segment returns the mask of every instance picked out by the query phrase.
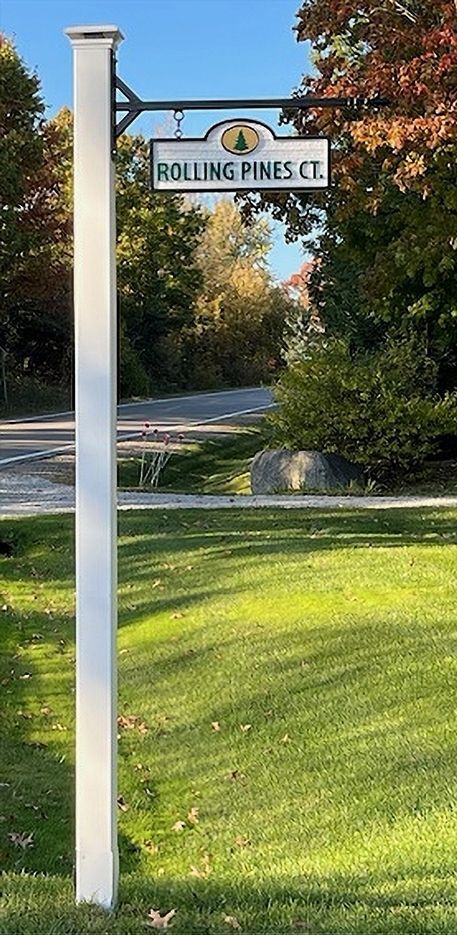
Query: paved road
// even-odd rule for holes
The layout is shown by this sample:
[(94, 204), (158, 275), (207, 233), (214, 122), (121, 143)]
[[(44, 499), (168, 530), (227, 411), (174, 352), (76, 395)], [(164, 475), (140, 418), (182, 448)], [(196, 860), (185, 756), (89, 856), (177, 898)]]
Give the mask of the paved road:
[[(177, 433), (201, 424), (215, 424), (267, 408), (272, 404), (271, 391), (260, 388), (250, 388), (154, 400), (118, 406), (118, 439), (128, 438), (140, 433), (144, 422), (148, 421), (161, 432)], [(59, 413), (54, 415), (38, 416), (25, 420), (0, 423), (0, 467), (12, 466), (16, 463), (71, 450), (74, 445), (74, 413)]]

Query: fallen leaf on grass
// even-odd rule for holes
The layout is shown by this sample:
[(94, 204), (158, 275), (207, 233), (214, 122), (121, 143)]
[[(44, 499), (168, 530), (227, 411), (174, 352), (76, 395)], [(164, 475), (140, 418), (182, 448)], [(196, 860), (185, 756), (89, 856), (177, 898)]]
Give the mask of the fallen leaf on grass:
[(228, 915), (226, 915), (223, 920), (225, 924), (236, 930), (241, 930), (241, 926), (236, 917)]
[(20, 681), (21, 680), (27, 680), (33, 677), (31, 673), (25, 673), (19, 676)]
[(241, 780), (245, 778), (245, 776), (242, 772), (237, 769), (234, 769), (227, 773), (225, 778), (230, 781), (237, 781)]
[(213, 731), (216, 732), (220, 732), (221, 730), (220, 723), (217, 721), (213, 721), (215, 722), (211, 722), (211, 726)]
[(117, 724), (119, 728), (127, 730), (137, 730), (140, 734), (145, 734), (149, 731), (146, 725), (139, 716), (135, 715), (120, 715), (117, 719)]
[(117, 804), (121, 811), (126, 812), (129, 808), (129, 806), (122, 795), (119, 795), (117, 799)]
[(180, 612), (176, 612), (171, 615), (171, 619), (180, 619), (184, 617), (184, 613)]
[(69, 729), (65, 726), (63, 726), (60, 722), (56, 722), (58, 723), (52, 725), (52, 730), (57, 731), (66, 731)]
[(46, 749), (48, 745), (46, 742), (38, 741), (29, 741), (31, 742), (24, 741), (23, 744), (26, 748), (34, 749), (39, 750)]
[(176, 914), (176, 909), (171, 910), (163, 916), (156, 909), (151, 909), (148, 914), (148, 920), (146, 924), (150, 927), (156, 929), (167, 929)]
[(240, 726), (240, 730), (245, 733), (249, 731), (250, 730), (252, 725), (250, 724), (241, 724)]
[(40, 709), (40, 713), (44, 716), (48, 716), (51, 712), (51, 711), (50, 707), (46, 706), (45, 706)]
[(182, 831), (186, 828), (186, 824), (183, 820), (179, 820), (173, 825), (172, 830), (176, 832), (180, 832)]
[(157, 854), (159, 851), (159, 846), (152, 841), (151, 840), (147, 840), (143, 842), (143, 844), (144, 848), (151, 854)]
[(8, 837), (12, 844), (24, 850), (34, 845), (33, 838), (33, 832), (27, 835), (25, 832), (21, 833), (16, 832), (8, 833)]
[(187, 816), (187, 821), (191, 824), (197, 824), (199, 821), (199, 809), (196, 807), (192, 807), (189, 812)]
[(287, 733), (281, 738), (280, 742), (283, 743), (288, 743), (290, 740), (290, 738), (288, 734)]
[(162, 582), (161, 579), (157, 579), (152, 583), (151, 588), (154, 589), (160, 586), (161, 586)]
[(191, 868), (190, 874), (195, 877), (204, 879), (208, 877), (212, 871), (210, 863), (210, 858), (208, 854), (205, 854), (201, 859), (202, 867), (200, 868), (193, 866)]
[(244, 848), (250, 846), (252, 842), (251, 841), (250, 839), (242, 835), (238, 835), (235, 839), (234, 843), (237, 847)]

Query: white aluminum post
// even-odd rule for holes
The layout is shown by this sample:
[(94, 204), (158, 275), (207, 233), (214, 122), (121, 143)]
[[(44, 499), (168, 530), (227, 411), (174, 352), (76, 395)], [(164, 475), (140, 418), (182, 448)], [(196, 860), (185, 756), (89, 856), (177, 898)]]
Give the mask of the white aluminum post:
[(123, 37), (116, 26), (82, 26), (65, 29), (74, 52), (74, 268), (76, 431), (76, 619), (77, 663), (76, 674), (76, 901), (94, 902), (110, 910), (116, 903), (118, 871), (117, 827), (116, 656), (117, 586), (116, 440), (116, 304), (114, 168), (112, 158), (112, 56)]

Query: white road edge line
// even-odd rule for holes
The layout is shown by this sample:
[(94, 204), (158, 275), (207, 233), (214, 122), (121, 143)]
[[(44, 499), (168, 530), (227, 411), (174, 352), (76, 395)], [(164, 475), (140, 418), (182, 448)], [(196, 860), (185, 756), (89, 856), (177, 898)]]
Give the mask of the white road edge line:
[[(182, 430), (188, 430), (201, 426), (222, 421), (231, 418), (259, 411), (264, 411), (267, 409), (275, 407), (276, 403), (272, 403), (262, 406), (255, 407), (248, 409), (242, 410), (229, 413), (197, 422), (190, 422), (183, 424), (179, 424), (173, 427), (172, 431), (176, 433)], [(126, 440), (141, 436), (141, 432), (137, 431), (118, 437), (118, 441)]]
[[(195, 398), (196, 396), (200, 398), (205, 398), (223, 395), (230, 393), (242, 392), (246, 393), (253, 392), (265, 389), (264, 387), (252, 387), (248, 388), (239, 388), (217, 391), (192, 394), (188, 394), (184, 396), (171, 396), (163, 398), (147, 398), (135, 402), (118, 404), (116, 409), (126, 409), (138, 406), (154, 403), (161, 403), (179, 401)], [(39, 422), (70, 415), (74, 415), (74, 410), (19, 418), (0, 420), (0, 425), (16, 424), (26, 422)]]
[(27, 422), (37, 422), (48, 421), (52, 419), (74, 414), (74, 410), (68, 410), (70, 411), (58, 412), (54, 412), (41, 415), (40, 414), (33, 416), (25, 417), (21, 418), (5, 419), (0, 420), (0, 426), (4, 425), (19, 424)]
[[(252, 413), (258, 411), (264, 411), (275, 406), (274, 402), (266, 405), (244, 410), (233, 412), (193, 423), (189, 423), (173, 426), (173, 431), (177, 432), (182, 429), (187, 430), (208, 424), (225, 420), (234, 417)], [(29, 454), (19, 455), (4, 459), (0, 459), (0, 467), (15, 463), (34, 460), (43, 459), (74, 449), (74, 443), (58, 448), (35, 452)], [(128, 440), (141, 436), (142, 432), (138, 431), (117, 436), (117, 442)], [(217, 394), (207, 394), (210, 395), (219, 395)]]
[(33, 452), (26, 455), (19, 455), (0, 460), (0, 467), (14, 463), (18, 463), (22, 461), (28, 461), (41, 459), (45, 459), (53, 455), (62, 453), (75, 447), (73, 443), (65, 446), (53, 449), (49, 449), (42, 451)]

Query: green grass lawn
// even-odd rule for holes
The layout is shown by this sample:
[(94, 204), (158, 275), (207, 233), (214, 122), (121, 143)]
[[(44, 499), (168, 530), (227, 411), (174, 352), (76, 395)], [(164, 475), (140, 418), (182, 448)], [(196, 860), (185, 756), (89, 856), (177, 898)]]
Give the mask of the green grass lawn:
[[(341, 511), (192, 511), (121, 514), (120, 545), (119, 713), (127, 719), (119, 731), (119, 791), (128, 809), (119, 813), (121, 862), (120, 907), (112, 918), (91, 907), (72, 906), (74, 659), (72, 517), (45, 517), (1, 522), (0, 535), (14, 539), (17, 556), (0, 558), (1, 597), (0, 606), (2, 714), (0, 796), (0, 854), (3, 870), (0, 933), (144, 933), (148, 909), (178, 910), (171, 930), (178, 935), (317, 933), (328, 935), (414, 935), (457, 932), (457, 705), (455, 688), (457, 673), (457, 511)], [(13, 833), (33, 835), (33, 847), (22, 849), (9, 840)]]
[[(201, 441), (191, 444), (183, 451), (174, 452), (161, 475), (158, 489), (162, 492), (176, 492), (210, 494), (251, 494), (250, 481), (250, 460), (263, 445), (261, 434), (258, 430), (253, 429), (228, 436)], [(141, 459), (137, 458), (119, 460), (119, 487), (137, 487), (139, 482)]]

